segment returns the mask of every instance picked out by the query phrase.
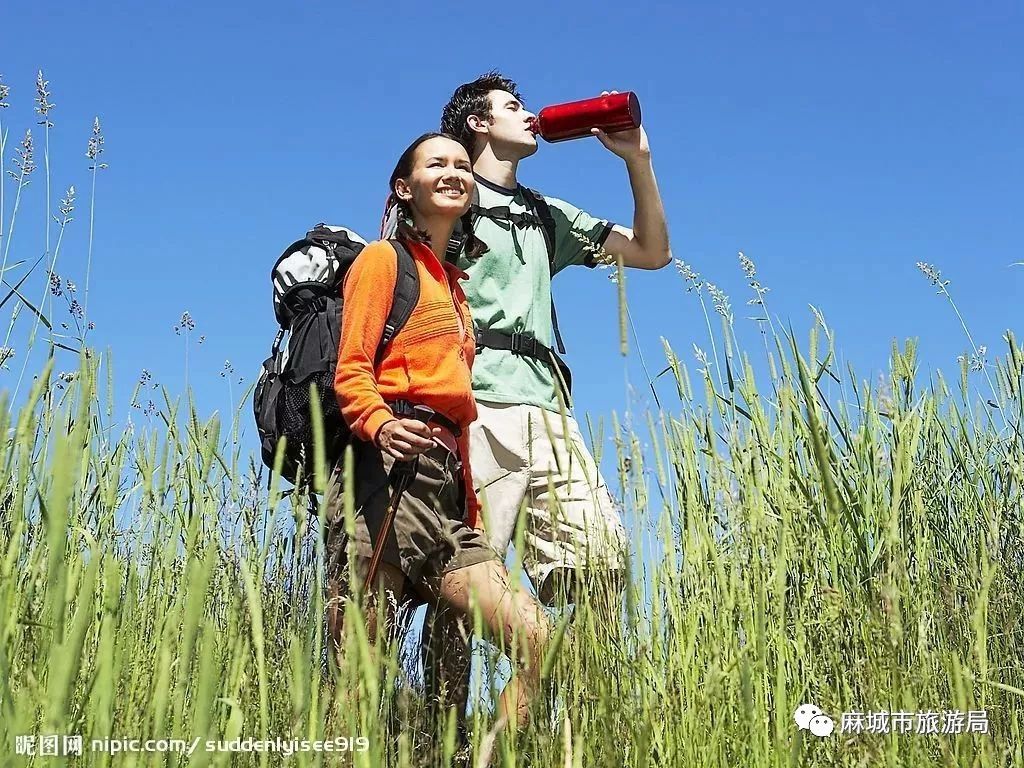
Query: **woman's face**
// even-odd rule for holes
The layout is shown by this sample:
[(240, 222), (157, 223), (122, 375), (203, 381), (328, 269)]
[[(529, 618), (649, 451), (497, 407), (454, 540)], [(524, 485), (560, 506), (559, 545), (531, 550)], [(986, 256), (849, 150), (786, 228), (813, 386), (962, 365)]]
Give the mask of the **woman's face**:
[(443, 217), (457, 219), (469, 210), (475, 185), (469, 156), (461, 144), (445, 137), (434, 137), (423, 142), (415, 149), (412, 172), (405, 178), (398, 178), (395, 183), (396, 194), (403, 200), (409, 203), (413, 211), (424, 218)]

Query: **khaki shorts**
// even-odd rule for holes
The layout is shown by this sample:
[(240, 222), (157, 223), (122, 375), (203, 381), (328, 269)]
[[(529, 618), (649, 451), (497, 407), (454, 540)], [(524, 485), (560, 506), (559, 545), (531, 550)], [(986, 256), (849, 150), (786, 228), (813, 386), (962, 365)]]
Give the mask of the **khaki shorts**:
[[(419, 455), (417, 476), (402, 495), (390, 532), (386, 538), (382, 561), (398, 568), (421, 595), (432, 592), (443, 574), (498, 557), (481, 532), (465, 524), (465, 496), (461, 464), (446, 448), (437, 446)], [(395, 460), (369, 443), (355, 440), (355, 537), (350, 543), (345, 534), (343, 498), (343, 459), (333, 468), (326, 494), (328, 575), (342, 579), (350, 551), (354, 549), (356, 573), (365, 574), (393, 492), (389, 474)]]
[(478, 418), (470, 427), (470, 454), (475, 486), (482, 505), (485, 532), (493, 548), (504, 557), (518, 524), (524, 525), (524, 552), (519, 553), (525, 570), (539, 593), (548, 575), (557, 568), (624, 569), (628, 539), (616, 506), (574, 419), (536, 406), (477, 401)]

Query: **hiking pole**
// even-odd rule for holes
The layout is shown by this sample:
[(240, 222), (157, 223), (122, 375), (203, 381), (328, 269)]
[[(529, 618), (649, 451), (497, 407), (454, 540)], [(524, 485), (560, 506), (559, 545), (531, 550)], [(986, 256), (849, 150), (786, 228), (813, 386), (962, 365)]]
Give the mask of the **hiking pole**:
[[(394, 519), (402, 496), (414, 480), (418, 470), (418, 454), (414, 459), (407, 461), (395, 460), (389, 475), (392, 491), (387, 511), (376, 539), (368, 570), (365, 584), (372, 588), (379, 566), (382, 557), (386, 539), (393, 525)], [(413, 409), (414, 417), (426, 423), (435, 415), (435, 411), (429, 407), (417, 405)]]
[(371, 589), (375, 579), (383, 553), (386, 539), (391, 529), (402, 496), (409, 486), (417, 473), (418, 461), (418, 456), (410, 461), (395, 461), (390, 476), (392, 491), (387, 510), (376, 539), (369, 566), (365, 583)]

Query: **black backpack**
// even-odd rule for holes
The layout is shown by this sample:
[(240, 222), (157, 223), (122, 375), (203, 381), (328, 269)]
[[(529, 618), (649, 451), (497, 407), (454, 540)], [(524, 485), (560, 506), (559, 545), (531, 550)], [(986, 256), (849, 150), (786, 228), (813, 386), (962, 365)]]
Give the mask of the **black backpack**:
[[(275, 316), (280, 328), (274, 340), (270, 357), (265, 360), (254, 391), (254, 412), (264, 464), (272, 468), (280, 439), (286, 439), (281, 476), (292, 482), (312, 476), (313, 432), (310, 407), (310, 384), (316, 384), (323, 419), (325, 451), (329, 467), (337, 460), (352, 436), (338, 406), (334, 383), (340, 337), (343, 277), (367, 243), (352, 230), (319, 224), (283, 251), (271, 270)], [(419, 280), (413, 256), (399, 240), (390, 240), (398, 255), (398, 270), (392, 306), (377, 352), (378, 365), (386, 347), (407, 321), (419, 298)], [(287, 344), (281, 345), (287, 333)]]

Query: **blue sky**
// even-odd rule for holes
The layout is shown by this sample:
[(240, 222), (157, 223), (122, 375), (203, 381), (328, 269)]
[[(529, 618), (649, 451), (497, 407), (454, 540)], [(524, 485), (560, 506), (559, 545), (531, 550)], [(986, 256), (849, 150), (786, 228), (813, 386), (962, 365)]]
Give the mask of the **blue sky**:
[[(998, 355), (1004, 329), (1019, 327), (1019, 301), (1024, 285), (1020, 239), (1024, 120), (1024, 10), (1019, 3), (783, 4), (573, 3), (496, 5), (457, 3), (321, 4), (105, 4), (101, 7), (14, 0), (4, 4), (0, 64), (12, 106), (0, 114), (11, 150), (29, 126), (42, 142), (32, 109), (35, 72), (42, 67), (53, 92), (51, 155), (54, 206), (69, 183), (77, 186), (80, 203), (57, 264), (57, 272), (84, 286), (88, 185), (84, 150), (94, 114), (103, 120), (108, 168), (99, 176), (90, 314), (98, 347), (111, 347), (123, 398), (144, 367), (176, 393), (184, 387), (184, 340), (171, 330), (186, 309), (196, 320), (188, 371), (203, 412), (226, 408), (225, 359), (249, 382), (266, 354), (274, 331), (268, 270), (283, 247), (319, 220), (342, 223), (374, 237), (392, 165), (411, 138), (438, 124), (440, 110), (454, 86), (493, 66), (517, 78), (531, 108), (617, 89), (638, 92), (669, 220), (674, 252), (731, 295), (741, 341), (761, 369), (760, 342), (736, 254), (741, 249), (756, 262), (772, 313), (806, 338), (813, 302), (836, 330), (839, 348), (863, 379), (886, 368), (892, 338), (919, 337), (923, 368), (953, 371), (966, 343), (955, 316), (914, 267), (922, 259), (941, 268), (977, 341)], [(625, 407), (614, 288), (603, 274), (581, 269), (560, 275), (555, 292), (575, 374), (578, 414), (606, 415)], [(521, 181), (628, 226), (633, 208), (623, 163), (590, 139), (543, 147), (521, 167)], [(673, 267), (657, 273), (628, 275), (629, 303), (648, 363), (654, 371), (663, 366), (661, 335), (693, 366), (692, 344), (708, 345), (699, 306)], [(18, 215), (10, 258), (33, 260), (44, 251), (42, 154)], [(21, 349), (10, 371), (0, 371), (0, 388), (13, 389), (24, 358)], [(14, 185), (6, 178), (4, 221), (10, 219)], [(659, 390), (674, 410), (674, 388), (666, 381)], [(41, 273), (30, 282), (34, 297), (45, 291)], [(629, 359), (629, 378), (643, 381), (634, 357)], [(14, 333), (14, 347), (27, 329), (24, 313)], [(5, 332), (11, 303), (0, 312)]]

